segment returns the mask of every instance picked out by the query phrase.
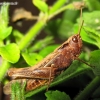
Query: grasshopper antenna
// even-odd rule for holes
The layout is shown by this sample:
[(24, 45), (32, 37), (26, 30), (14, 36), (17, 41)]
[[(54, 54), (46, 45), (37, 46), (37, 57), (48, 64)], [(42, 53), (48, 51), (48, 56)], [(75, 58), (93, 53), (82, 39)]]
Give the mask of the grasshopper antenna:
[(80, 36), (81, 31), (84, 21), (83, 19), (82, 21), (82, 7), (81, 10), (80, 18), (81, 22), (81, 26), (79, 26), (79, 30), (78, 33)]
[[(80, 36), (81, 31), (84, 21), (82, 18), (82, 7), (81, 9), (80, 18), (81, 22), (81, 26), (79, 26), (79, 30), (78, 33)], [(94, 67), (92, 66), (86, 62), (82, 60), (79, 58), (76, 59), (79, 61), (80, 61), (85, 64), (91, 67)]]

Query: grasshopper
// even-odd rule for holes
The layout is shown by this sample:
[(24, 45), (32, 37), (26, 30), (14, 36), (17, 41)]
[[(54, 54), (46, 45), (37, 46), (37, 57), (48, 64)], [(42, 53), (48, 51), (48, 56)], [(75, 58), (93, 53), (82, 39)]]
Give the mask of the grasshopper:
[(70, 65), (73, 61), (74, 60), (78, 59), (79, 56), (81, 52), (82, 48), (82, 40), (80, 35), (81, 29), (83, 25), (83, 21), (84, 22), (83, 20), (81, 26), (79, 29), (78, 33), (72, 36), (60, 46), (51, 53), (41, 61), (39, 63), (32, 67), (20, 68), (12, 68), (8, 70), (8, 76), (12, 78), (13, 80), (9, 82), (9, 83), (4, 86), (4, 93), (6, 94), (10, 94), (11, 92), (10, 88), (12, 83), (16, 82), (16, 81), (22, 84), (23, 84), (24, 81), (26, 81), (26, 91), (30, 91), (40, 87), (41, 86), (46, 84), (50, 84), (50, 82), (54, 80), (54, 78), (60, 74), (61, 72), (62, 71), (63, 71), (70, 66)]

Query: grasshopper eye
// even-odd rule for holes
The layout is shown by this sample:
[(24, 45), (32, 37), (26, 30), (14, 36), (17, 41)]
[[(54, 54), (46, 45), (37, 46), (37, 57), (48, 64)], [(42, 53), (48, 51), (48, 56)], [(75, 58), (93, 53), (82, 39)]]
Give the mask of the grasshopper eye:
[(72, 39), (73, 42), (77, 43), (78, 41), (77, 37), (75, 35)]

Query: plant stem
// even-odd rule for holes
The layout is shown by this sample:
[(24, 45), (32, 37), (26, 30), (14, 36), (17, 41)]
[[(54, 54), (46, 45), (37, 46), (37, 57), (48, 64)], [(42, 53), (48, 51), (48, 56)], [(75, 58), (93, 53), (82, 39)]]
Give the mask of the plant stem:
[(77, 100), (84, 100), (88, 98), (97, 88), (99, 85), (100, 87), (100, 77), (98, 76), (96, 76), (88, 86), (74, 99)]
[(0, 68), (1, 66), (0, 71), (0, 83), (2, 81), (5, 73), (6, 73), (7, 69), (9, 69), (10, 65), (11, 64), (7, 61), (3, 61), (2, 67), (1, 65)]
[(49, 16), (50, 15), (54, 13), (55, 13), (55, 11), (59, 10), (59, 8), (63, 6), (67, 1), (68, 0), (57, 0), (57, 1), (52, 7), (49, 12)]
[(43, 21), (38, 21), (35, 25), (31, 27), (31, 28), (23, 38), (20, 43), (19, 46), (20, 50), (22, 50), (27, 47), (30, 42), (31, 41), (35, 38), (38, 32), (42, 29), (45, 24), (45, 22)]
[(2, 40), (0, 40), (0, 46), (3, 46), (4, 44)]
[(62, 12), (68, 9), (74, 9), (72, 2), (71, 4), (66, 5), (58, 10), (56, 11), (54, 11), (56, 12), (52, 14), (49, 16), (49, 20), (50, 19)]

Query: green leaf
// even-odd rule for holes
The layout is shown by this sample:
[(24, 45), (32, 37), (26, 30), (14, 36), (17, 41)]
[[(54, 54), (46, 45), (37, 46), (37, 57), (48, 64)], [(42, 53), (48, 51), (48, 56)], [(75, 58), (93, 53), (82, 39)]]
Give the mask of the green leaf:
[(45, 93), (45, 94), (47, 98), (46, 100), (71, 100), (69, 96), (64, 92), (61, 92), (57, 90), (55, 91), (49, 91)]
[(90, 28), (86, 27), (87, 28), (84, 28), (86, 32), (81, 32), (82, 39), (86, 42), (90, 43), (97, 46), (99, 49), (100, 47), (100, 34), (94, 30)]
[(48, 11), (48, 5), (42, 0), (32, 0), (33, 4), (41, 11), (45, 13), (49, 12)]
[(72, 27), (73, 27), (73, 23), (71, 21), (64, 19), (66, 20), (61, 21), (61, 22), (57, 31), (59, 38), (63, 39), (63, 40), (71, 36), (73, 32)]
[(100, 10), (100, 5), (99, 7), (100, 3), (99, 0), (96, 0), (94, 4), (94, 0), (86, 0), (85, 3), (88, 7), (88, 9), (92, 11), (95, 10)]
[[(78, 14), (79, 14), (79, 11), (77, 10), (67, 9), (69, 10), (65, 10), (63, 14), (63, 18), (62, 16), (63, 20), (67, 20), (74, 23), (76, 19)], [(73, 17), (72, 15), (73, 13)]]
[(22, 83), (22, 84), (16, 81), (16, 83), (15, 81), (12, 85), (11, 83), (11, 100), (25, 100), (24, 92), (25, 90), (26, 82)]
[(55, 49), (59, 46), (57, 45), (50, 45), (52, 46), (48, 46), (40, 51), (39, 54), (43, 56), (44, 57), (48, 55), (50, 53), (54, 51), (54, 49)]
[[(89, 12), (83, 13), (83, 18), (85, 22), (85, 23), (86, 28), (87, 26), (96, 30), (100, 31), (100, 26), (99, 28), (100, 24), (100, 11), (93, 11), (91, 12), (87, 13)], [(92, 19), (92, 20), (91, 21), (91, 19)], [(80, 22), (80, 21), (79, 20), (79, 22)]]
[(54, 42), (53, 37), (51, 36), (46, 36), (48, 37), (43, 38), (45, 39), (39, 40), (29, 49), (30, 52), (34, 51), (38, 51), (42, 49), (48, 45)]
[(13, 34), (15, 38), (17, 44), (18, 43), (19, 43), (23, 37), (24, 36), (23, 33), (22, 33), (17, 30), (13, 30)]
[(17, 100), (21, 100), (21, 87), (20, 83), (16, 82), (15, 85), (14, 89), (15, 87), (15, 91), (16, 95), (15, 96)]
[(94, 66), (92, 68), (95, 75), (100, 75), (100, 50), (96, 50), (92, 52), (91, 51), (90, 57), (90, 61), (89, 61), (91, 66)]
[(59, 29), (60, 24), (62, 20), (60, 19), (56, 19), (54, 20), (50, 20), (46, 26), (45, 29), (46, 33), (54, 35), (56, 38), (58, 35), (57, 30), (54, 29)]
[(35, 65), (36, 63), (43, 59), (44, 58), (40, 55), (36, 53), (31, 53), (23, 52), (22, 55), (25, 60), (27, 63), (28, 64), (31, 66)]
[[(45, 31), (49, 34), (51, 34), (55, 36), (56, 37), (58, 37), (63, 40), (68, 38), (69, 37), (73, 34), (73, 27), (72, 29), (73, 25), (73, 22), (70, 21), (64, 18), (60, 19), (58, 19), (49, 21), (46, 27), (45, 26)], [(58, 30), (55, 30), (56, 29)]]
[(20, 56), (20, 52), (19, 47), (14, 43), (10, 43), (12, 44), (5, 45), (1, 47), (0, 48), (0, 55), (5, 59), (12, 63), (15, 63), (19, 60)]
[[(100, 98), (100, 93), (99, 95), (100, 87), (100, 86), (93, 92), (92, 97), (93, 98), (97, 98), (97, 97)], [(99, 100), (100, 99), (98, 99), (98, 100)]]
[(12, 27), (8, 27), (4, 29), (3, 30), (1, 26), (0, 29), (0, 39), (2, 40), (6, 38), (10, 35), (12, 31)]
[(8, 12), (9, 4), (8, 4), (4, 2), (2, 6), (1, 5), (0, 14), (0, 39), (2, 40), (9, 36), (11, 33), (12, 29), (11, 25), (10, 27), (7, 27), (9, 20), (9, 16)]
[(0, 39), (2, 39), (2, 40), (9, 36), (11, 34), (12, 28), (13, 27), (7, 27), (9, 20), (9, 19), (8, 15), (9, 17), (8, 12), (9, 4), (8, 4), (4, 2), (2, 6), (1, 5), (0, 14)]
[[(81, 33), (80, 33), (82, 40), (93, 45), (98, 46), (96, 47), (100, 48), (100, 34), (92, 28), (87, 27), (83, 27), (85, 28), (81, 29)], [(78, 25), (74, 25), (74, 33), (78, 33), (79, 26)]]
[(11, 91), (12, 89), (11, 94), (11, 100), (15, 100), (16, 96), (16, 92), (15, 94), (16, 88), (16, 84), (18, 83), (15, 83), (11, 85)]
[(10, 5), (5, 2), (4, 1), (2, 7), (1, 5), (0, 14), (0, 27), (4, 28), (2, 26), (6, 27), (8, 25), (9, 19), (8, 11), (9, 7), (9, 6)]

